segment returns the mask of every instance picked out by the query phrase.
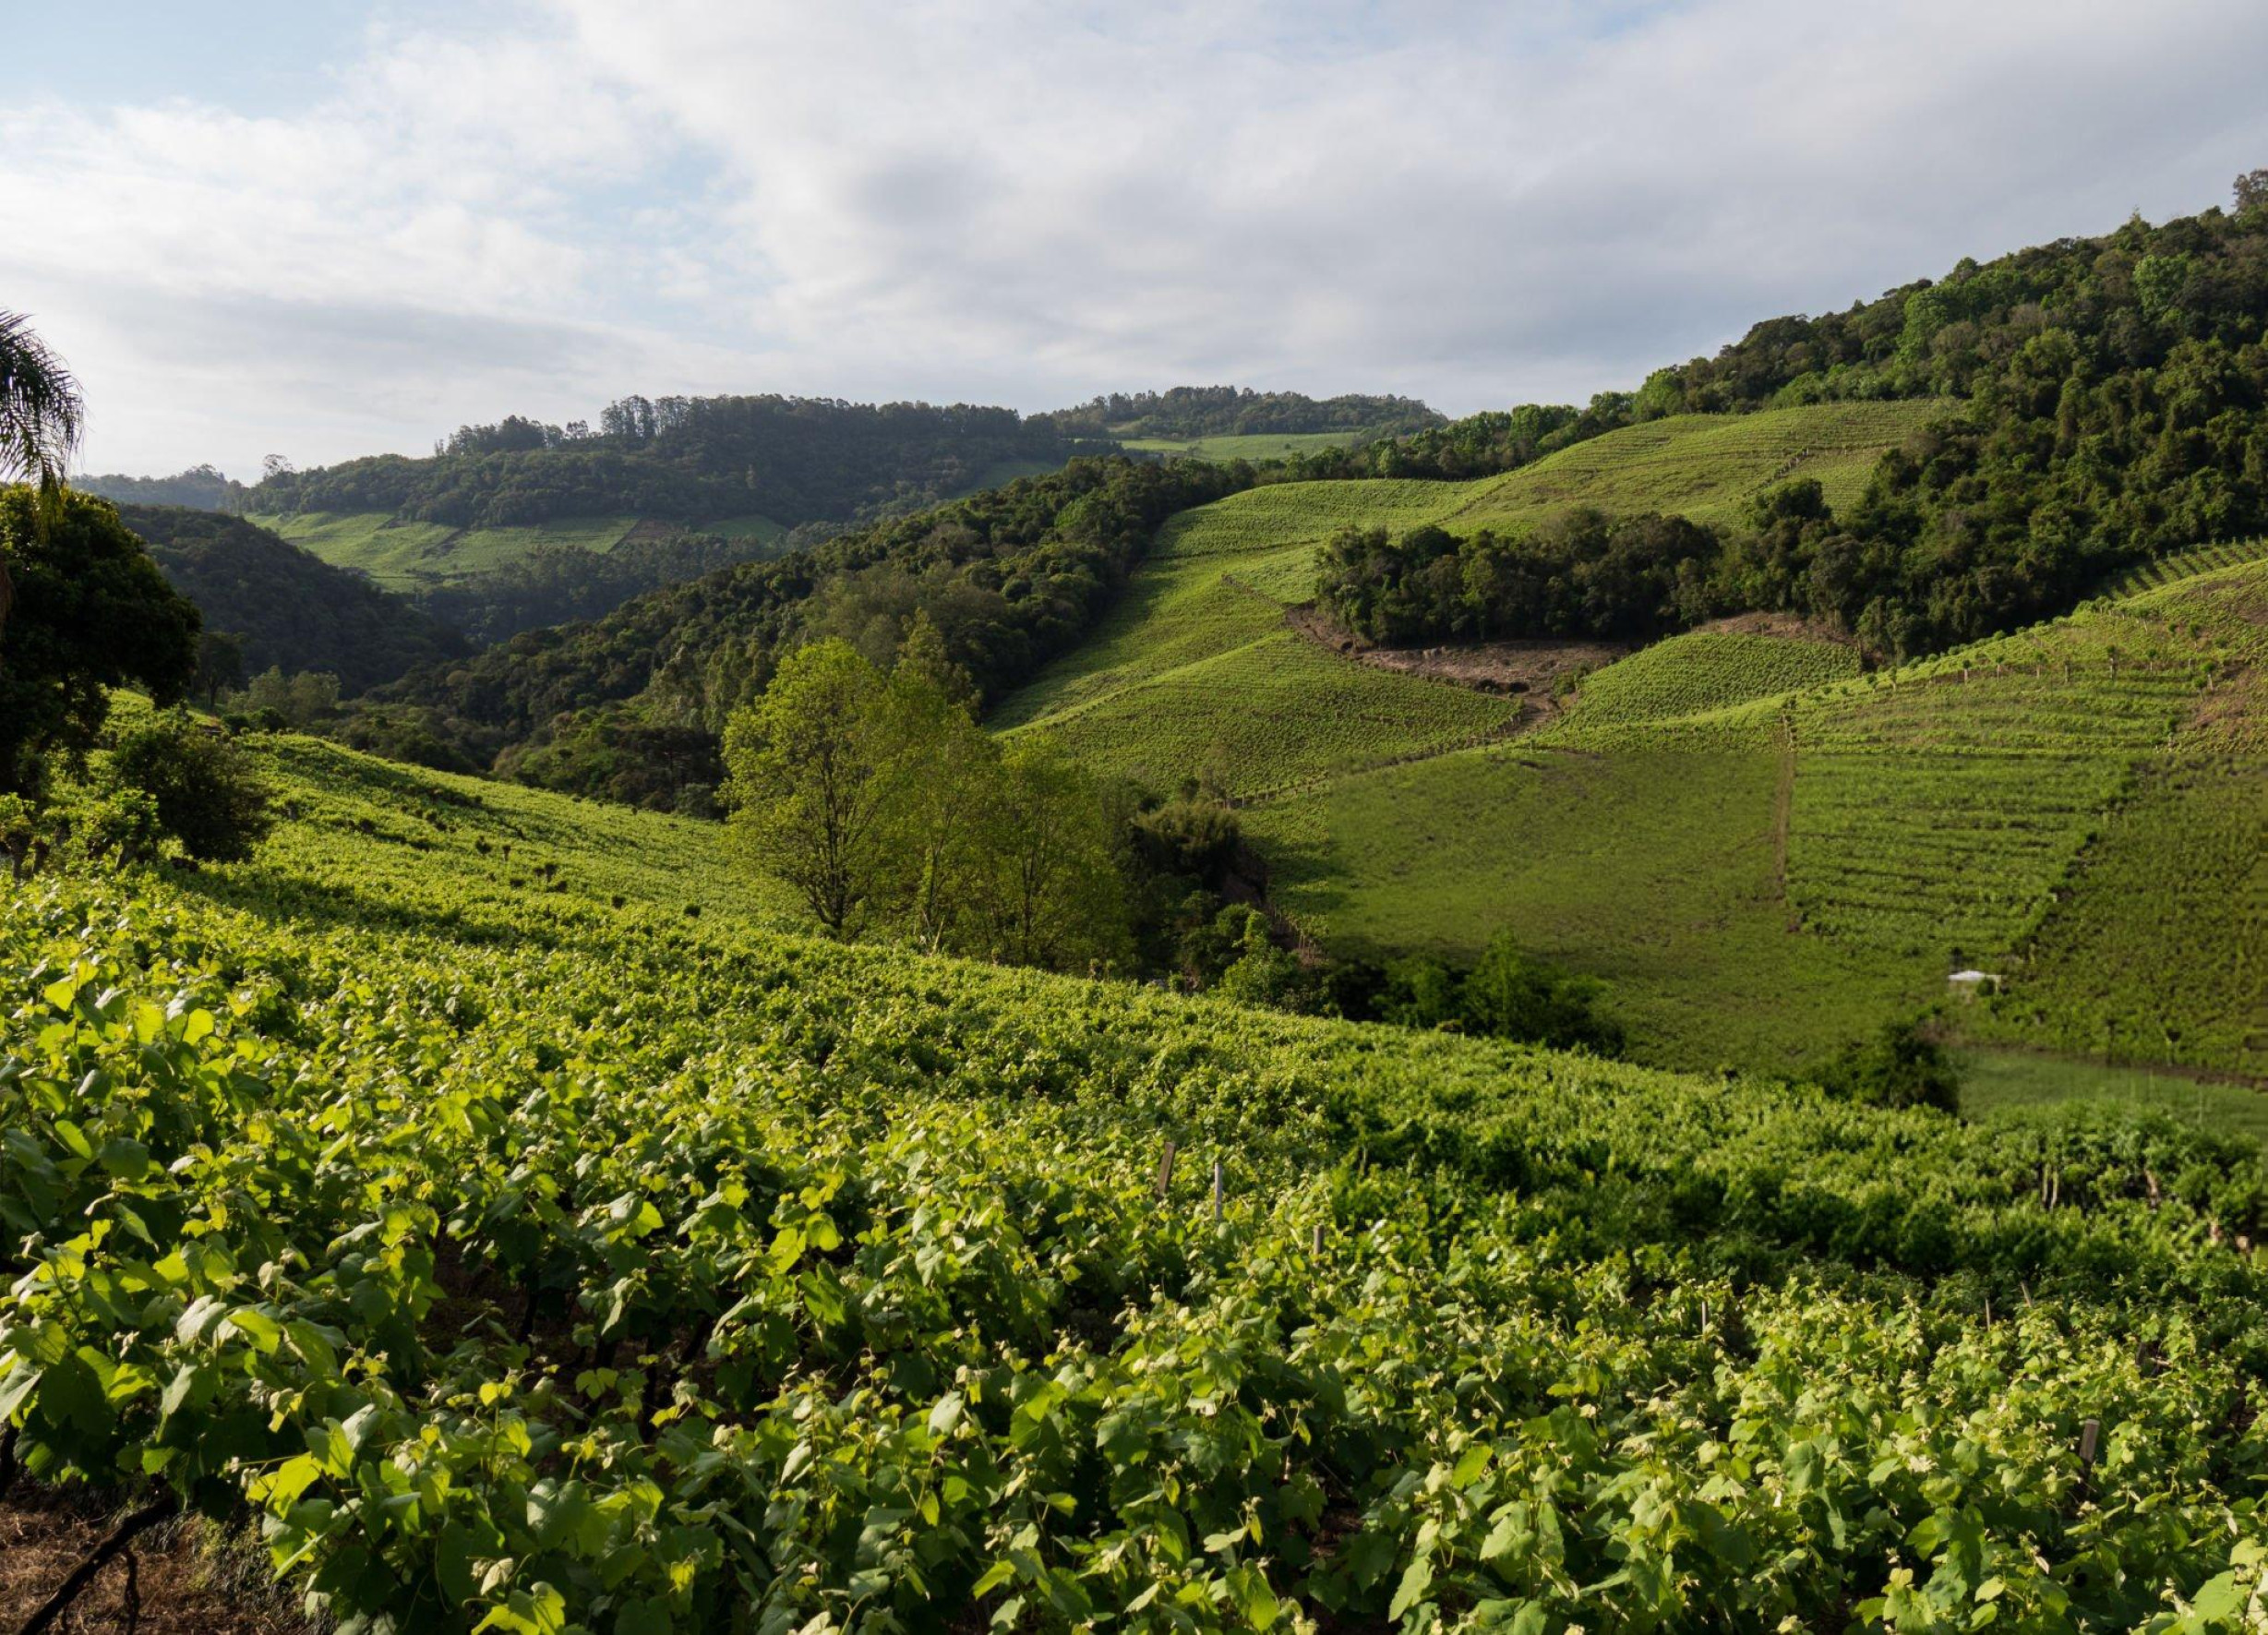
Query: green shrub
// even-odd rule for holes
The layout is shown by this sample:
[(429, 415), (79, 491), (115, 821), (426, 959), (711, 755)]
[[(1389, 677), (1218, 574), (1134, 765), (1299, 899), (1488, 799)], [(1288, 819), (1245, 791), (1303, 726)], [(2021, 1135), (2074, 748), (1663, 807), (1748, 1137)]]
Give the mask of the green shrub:
[(179, 841), (188, 856), (211, 862), (246, 860), (273, 825), (270, 791), (253, 772), (242, 751), (223, 734), (207, 730), (178, 711), (158, 716), (126, 735), (112, 756), (109, 776), (113, 789), (143, 793), (152, 800), (162, 833)]
[(1959, 1112), (1960, 1075), (1950, 1056), (1914, 1021), (1890, 1023), (1871, 1040), (1852, 1042), (1815, 1074), (1820, 1085), (1834, 1095), (1866, 1105), (1888, 1108), (1927, 1106), (1949, 1112)]

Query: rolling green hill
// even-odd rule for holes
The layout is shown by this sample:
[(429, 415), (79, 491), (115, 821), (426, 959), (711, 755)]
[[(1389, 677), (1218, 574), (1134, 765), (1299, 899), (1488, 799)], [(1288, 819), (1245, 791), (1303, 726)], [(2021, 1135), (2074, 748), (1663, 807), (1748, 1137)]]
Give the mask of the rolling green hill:
[(1247, 490), (1170, 520), (1091, 638), (999, 705), (992, 721), (1003, 729), (1038, 725), (1058, 733), (1091, 761), (1165, 784), (1211, 768), (1238, 797), (1271, 792), (1368, 765), (1388, 764), (1506, 730), (1525, 713), (1520, 703), (1339, 660), (1286, 624), (1287, 610), (1312, 596), (1316, 547), (1342, 525), (1515, 529), (1578, 505), (1632, 511), (1679, 506), (1702, 514), (1734, 512), (1749, 495), (1796, 474), (1851, 485), (1938, 407), (1926, 402), (1820, 405), (1739, 416), (1679, 416), (1612, 432), (1505, 475), (1461, 483), (1387, 479), (1273, 484)]
[[(249, 1532), (322, 1629), (361, 1619), (423, 1630), (1003, 1626), (1064, 1630), (1166, 1605), (1174, 1629), (1827, 1628), (1895, 1594), (2032, 1627), (2241, 1629), (2187, 1615), (2252, 1595), (2268, 1446), (2250, 1410), (2268, 1353), (2268, 1179), (2256, 1148), (2113, 1108), (1975, 1120), (1842, 1103), (1808, 1088), (1337, 1022), (796, 936), (726, 860), (714, 827), (387, 764), (311, 739), (252, 739), (288, 815), (250, 863), (0, 880), (0, 1408), (13, 1461), (0, 1522), (53, 1524), (65, 1489), (153, 1521), (176, 1503)], [(0, 1584), (12, 1621), (94, 1543), (93, 1521)]]

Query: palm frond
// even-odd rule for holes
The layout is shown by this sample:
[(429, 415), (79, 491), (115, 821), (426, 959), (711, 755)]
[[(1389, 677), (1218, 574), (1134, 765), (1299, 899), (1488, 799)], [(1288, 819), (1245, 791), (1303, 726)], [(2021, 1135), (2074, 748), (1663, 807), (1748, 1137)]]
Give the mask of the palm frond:
[(30, 329), (28, 315), (0, 310), (0, 480), (22, 479), (35, 483), (41, 491), (42, 512), (51, 513), (58, 508), (71, 461), (78, 448), (84, 422), (84, 403), (78, 382), (63, 361)]

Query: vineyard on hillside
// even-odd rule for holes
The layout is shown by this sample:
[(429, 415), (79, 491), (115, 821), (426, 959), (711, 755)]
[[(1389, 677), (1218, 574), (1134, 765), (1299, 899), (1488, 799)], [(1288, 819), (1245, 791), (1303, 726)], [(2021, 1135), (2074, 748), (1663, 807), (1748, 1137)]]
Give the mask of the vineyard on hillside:
[(1653, 511), (1719, 523), (1735, 522), (1749, 496), (1779, 482), (1807, 478), (1819, 482), (1828, 503), (1839, 511), (1857, 501), (1882, 454), (1950, 409), (1945, 401), (1917, 400), (1829, 403), (1735, 415), (1679, 415), (1635, 425), (1572, 446), (1520, 470), (1470, 485), (1470, 494), (1437, 520), (1460, 535), (1485, 527), (1518, 532), (1554, 513), (1581, 505), (1625, 514)]
[(43, 880), (14, 890), (0, 943), (0, 1196), (10, 1292), (0, 1297), (0, 1401), (18, 1482), (100, 1484), (131, 1505), (258, 1518), (272, 1561), (331, 1617), (423, 1630), (1208, 1628), (2069, 1627), (2236, 1631), (2268, 1612), (2260, 1535), (2268, 1443), (2255, 1394), (2268, 1357), (2268, 1178), (2256, 1150), (2155, 1120), (2069, 1113), (1987, 1126), (1852, 1108), (1770, 1082), (1697, 1077), (784, 937), (654, 859), (699, 831), (624, 812), (582, 836), (583, 808), (285, 740), (272, 764), (296, 811), (263, 861), (190, 876)]
[(1676, 636), (1650, 645), (1583, 680), (1575, 725), (1582, 728), (1604, 722), (1639, 722), (1694, 715), (1859, 675), (1860, 662), (1856, 648), (1844, 643), (1797, 637), (1701, 631)]

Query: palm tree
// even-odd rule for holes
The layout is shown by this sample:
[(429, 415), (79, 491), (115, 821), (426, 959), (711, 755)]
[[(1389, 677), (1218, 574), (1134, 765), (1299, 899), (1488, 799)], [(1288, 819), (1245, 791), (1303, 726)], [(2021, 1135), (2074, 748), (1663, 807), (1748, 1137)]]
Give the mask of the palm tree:
[[(85, 409), (77, 381), (63, 362), (30, 330), (26, 316), (0, 310), (0, 481), (27, 480), (39, 489), (38, 513), (42, 525), (58, 514), (70, 458), (78, 449)], [(4, 631), (14, 592), (4, 556), (0, 556), (0, 631)]]

